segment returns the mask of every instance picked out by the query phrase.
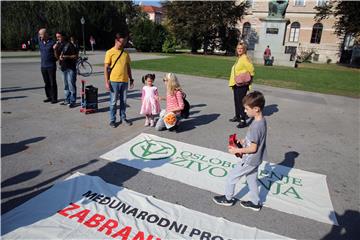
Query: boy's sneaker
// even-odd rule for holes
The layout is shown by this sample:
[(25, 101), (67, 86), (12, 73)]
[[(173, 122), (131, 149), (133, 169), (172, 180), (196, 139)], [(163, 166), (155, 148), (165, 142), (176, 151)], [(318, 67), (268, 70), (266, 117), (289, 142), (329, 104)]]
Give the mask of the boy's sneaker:
[(114, 121), (111, 121), (109, 125), (110, 127), (115, 128), (116, 126)]
[(255, 211), (260, 211), (262, 207), (263, 206), (259, 204), (257, 205), (254, 204), (250, 201), (240, 201), (240, 205), (245, 208), (248, 208)]
[(214, 202), (219, 205), (228, 206), (232, 206), (235, 202), (235, 200), (234, 199), (228, 200), (226, 199), (225, 195), (221, 195), (219, 196), (215, 196), (213, 199)]

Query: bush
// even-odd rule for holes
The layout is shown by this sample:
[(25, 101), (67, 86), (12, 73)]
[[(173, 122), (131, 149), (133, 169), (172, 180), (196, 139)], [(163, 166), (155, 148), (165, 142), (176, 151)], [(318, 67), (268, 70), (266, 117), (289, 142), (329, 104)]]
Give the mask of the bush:
[(134, 45), (135, 48), (141, 51), (148, 52), (151, 50), (151, 34), (153, 29), (152, 28), (152, 23), (150, 20), (146, 19), (140, 19), (134, 26), (132, 30), (132, 37)]
[(175, 53), (176, 51), (176, 40), (173, 36), (169, 35), (168, 35), (163, 45), (162, 46), (162, 52), (167, 53)]
[(168, 34), (164, 27), (162, 25), (158, 24), (154, 24), (153, 38), (151, 50), (154, 52), (160, 52), (162, 51), (162, 47), (166, 39)]
[(161, 25), (153, 23), (151, 20), (147, 19), (139, 19), (132, 29), (132, 37), (134, 45), (135, 48), (143, 52), (148, 52), (152, 51), (157, 52), (161, 52), (163, 43), (164, 43), (167, 33), (164, 27)]

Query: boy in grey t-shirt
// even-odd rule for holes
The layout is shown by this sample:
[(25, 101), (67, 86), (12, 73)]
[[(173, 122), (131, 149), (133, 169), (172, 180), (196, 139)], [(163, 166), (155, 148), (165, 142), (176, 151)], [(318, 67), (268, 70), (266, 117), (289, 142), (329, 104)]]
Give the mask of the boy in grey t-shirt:
[(230, 153), (235, 154), (239, 154), (243, 157), (238, 164), (230, 171), (226, 182), (225, 195), (216, 196), (212, 199), (217, 204), (225, 206), (231, 206), (235, 203), (234, 194), (235, 186), (242, 176), (246, 175), (247, 182), (249, 189), (251, 201), (240, 201), (240, 203), (243, 207), (258, 211), (261, 209), (262, 205), (260, 204), (259, 193), (257, 182), (257, 177), (258, 167), (267, 156), (266, 146), (267, 126), (266, 121), (262, 114), (263, 109), (265, 104), (265, 100), (263, 94), (257, 91), (254, 91), (245, 96), (243, 100), (243, 104), (245, 108), (245, 111), (249, 117), (254, 117), (254, 120), (250, 126), (245, 138), (237, 141), (244, 147), (240, 148), (229, 146), (228, 148)]

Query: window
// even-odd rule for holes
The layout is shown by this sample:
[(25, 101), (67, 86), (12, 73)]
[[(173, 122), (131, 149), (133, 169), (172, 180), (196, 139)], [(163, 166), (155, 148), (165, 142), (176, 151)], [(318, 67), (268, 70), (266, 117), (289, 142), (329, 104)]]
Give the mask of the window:
[(243, 29), (242, 34), (243, 38), (244, 38), (250, 33), (251, 25), (249, 22), (245, 22), (243, 25)]
[(317, 0), (317, 2), (316, 6), (325, 6), (327, 1), (328, 0)]
[(155, 14), (155, 23), (160, 24), (161, 24), (161, 15), (159, 14)]
[(300, 25), (298, 22), (293, 22), (291, 25), (290, 33), (289, 38), (289, 42), (298, 42), (299, 39)]
[(295, 6), (304, 6), (305, 4), (305, 0), (295, 0)]
[(349, 34), (348, 33), (345, 37), (344, 42), (344, 49), (347, 50), (351, 49), (353, 47), (355, 38), (354, 37), (353, 35)]
[(294, 61), (296, 57), (296, 55), (297, 47), (291, 46), (285, 46), (285, 53), (291, 54), (290, 55), (290, 61)]
[(253, 9), (254, 3), (255, 0), (247, 0), (247, 3), (251, 9), (252, 7)]
[(315, 23), (317, 24), (314, 24), (312, 32), (310, 44), (311, 43), (319, 44), (320, 43), (323, 27), (324, 26), (320, 23)]

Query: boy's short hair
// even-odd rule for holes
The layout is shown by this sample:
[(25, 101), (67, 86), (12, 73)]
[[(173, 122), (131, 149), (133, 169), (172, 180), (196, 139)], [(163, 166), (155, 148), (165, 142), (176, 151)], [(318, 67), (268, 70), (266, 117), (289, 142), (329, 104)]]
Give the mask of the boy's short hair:
[(254, 92), (251, 92), (244, 97), (242, 101), (243, 105), (246, 105), (250, 107), (250, 108), (259, 107), (261, 111), (262, 109), (263, 111), (265, 104), (265, 100), (264, 96), (261, 92), (257, 91), (252, 91)]
[(127, 37), (127, 34), (123, 32), (119, 32), (114, 35), (114, 39), (125, 38)]

